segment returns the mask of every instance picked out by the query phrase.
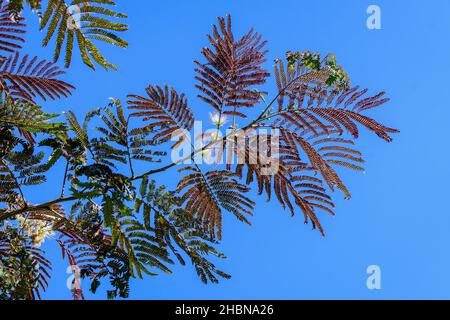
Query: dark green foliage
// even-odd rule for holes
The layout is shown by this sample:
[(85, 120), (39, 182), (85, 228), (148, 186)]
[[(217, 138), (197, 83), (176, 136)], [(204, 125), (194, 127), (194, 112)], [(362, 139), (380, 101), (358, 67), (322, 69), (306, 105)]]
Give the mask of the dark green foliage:
[(128, 25), (113, 20), (126, 18), (126, 15), (114, 11), (110, 6), (115, 6), (115, 2), (108, 0), (101, 0), (89, 1), (73, 0), (69, 2), (65, 0), (48, 0), (48, 4), (42, 15), (41, 24), (41, 30), (46, 30), (45, 37), (42, 45), (47, 46), (53, 38), (56, 44), (54, 56), (54, 62), (59, 61), (64, 45), (65, 66), (69, 67), (71, 63), (73, 54), (73, 48), (76, 44), (81, 55), (83, 62), (94, 70), (96, 63), (106, 69), (118, 69), (114, 65), (108, 62), (101, 53), (94, 43), (98, 41), (125, 48), (128, 46), (128, 43), (117, 35), (118, 32), (122, 32), (128, 29)]
[(192, 214), (182, 209), (182, 200), (176, 196), (174, 192), (167, 191), (165, 187), (157, 187), (155, 181), (144, 178), (142, 181), (138, 197), (135, 203), (135, 210), (138, 212), (142, 210), (145, 224), (149, 230), (154, 230), (155, 235), (159, 241), (164, 245), (165, 249), (174, 254), (180, 263), (184, 265), (185, 260), (179, 250), (185, 253), (189, 258), (196, 269), (198, 274), (204, 283), (210, 282), (217, 283), (218, 277), (225, 278), (230, 278), (229, 275), (217, 269), (206, 257), (210, 255), (219, 258), (226, 258), (212, 246), (217, 243), (213, 237), (208, 236), (208, 232), (194, 218)]
[[(37, 152), (33, 145), (19, 139), (12, 139), (9, 154), (4, 156), (5, 166), (1, 171), (6, 173), (1, 177), (2, 195), (13, 210), (7, 209), (0, 212), (0, 220), (9, 217), (14, 218), (19, 212), (33, 221), (50, 221), (54, 231), (62, 235), (58, 242), (71, 264), (81, 269), (81, 275), (92, 280), (91, 291), (95, 292), (102, 278), (107, 277), (114, 289), (107, 292), (110, 298), (128, 296), (130, 279), (156, 275), (160, 272), (171, 273), (170, 266), (173, 262), (172, 255), (181, 263), (186, 264), (180, 250), (189, 258), (203, 281), (217, 282), (219, 277), (230, 277), (213, 266), (215, 265), (206, 258), (209, 254), (218, 258), (224, 258), (214, 247), (214, 240), (204, 235), (201, 229), (181, 207), (181, 202), (174, 193), (165, 192), (163, 188), (157, 188), (155, 181), (149, 182), (147, 177), (137, 181), (133, 176), (122, 174), (118, 166), (124, 164), (132, 170), (133, 148), (128, 148), (127, 119), (119, 102), (115, 101), (107, 107), (89, 113), (82, 126), (72, 113), (68, 113), (68, 128), (55, 123), (49, 128), (43, 127), (41, 131), (51, 136), (41, 141), (38, 146), (52, 149), (48, 162), (43, 162), (44, 151)], [(54, 163), (64, 158), (68, 165), (64, 180), (69, 182), (68, 188), (72, 196), (55, 200), (62, 202), (69, 201), (74, 202), (70, 215), (48, 215), (54, 208), (50, 205), (37, 208), (27, 205), (23, 198), (22, 187), (44, 181), (46, 175), (41, 175), (51, 168)], [(89, 139), (88, 124), (94, 119), (100, 120), (108, 129), (97, 128), (106, 137)], [(105, 147), (116, 143), (122, 150)], [(28, 125), (25, 117), (17, 126), (24, 122), (23, 128)], [(83, 293), (74, 291), (74, 296), (79, 298)], [(5, 129), (11, 126), (5, 122)], [(38, 114), (37, 119), (46, 115)], [(134, 186), (137, 182), (139, 190)]]
[(25, 32), (19, 28), (25, 26), (20, 22), (23, 20), (22, 13), (26, 5), (38, 13), (41, 24), (40, 30), (45, 31), (45, 36), (43, 40), (43, 46), (48, 46), (53, 39), (55, 46), (53, 61), (57, 62), (63, 54), (66, 68), (70, 67), (73, 56), (73, 48), (77, 46), (83, 62), (94, 70), (96, 63), (107, 70), (117, 68), (106, 60), (97, 47), (95, 42), (101, 42), (124, 48), (128, 46), (127, 42), (117, 34), (128, 30), (128, 26), (120, 21), (128, 17), (114, 10), (115, 2), (108, 0), (98, 0), (90, 1), (74, 0), (70, 1), (62, 0), (12, 0), (8, 1), (0, 0), (0, 25), (2, 29), (1, 37), (9, 40), (0, 44), (0, 50), (13, 52), (21, 48), (20, 44), (13, 42), (24, 42), (19, 35)]

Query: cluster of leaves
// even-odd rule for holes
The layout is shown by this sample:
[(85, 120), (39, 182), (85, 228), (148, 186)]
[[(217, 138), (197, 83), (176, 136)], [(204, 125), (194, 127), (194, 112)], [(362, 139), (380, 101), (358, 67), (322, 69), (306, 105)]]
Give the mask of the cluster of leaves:
[(46, 279), (51, 270), (50, 262), (42, 255), (43, 251), (33, 246), (26, 237), (25, 238), (17, 228), (7, 226), (2, 228), (0, 235), (0, 300), (33, 299), (40, 296), (39, 287), (45, 288), (48, 284)]
[[(157, 271), (171, 273), (169, 266), (175, 262), (172, 256), (184, 265), (187, 256), (205, 283), (210, 281), (216, 283), (220, 277), (229, 278), (227, 274), (217, 269), (207, 257), (225, 258), (214, 246), (217, 242), (205, 234), (194, 219), (181, 206), (181, 202), (176, 194), (160, 187), (146, 175), (141, 178), (135, 178), (133, 172), (133, 161), (153, 162), (146, 149), (147, 145), (153, 145), (145, 128), (129, 129), (131, 117), (125, 117), (122, 107), (117, 100), (108, 106), (89, 113), (81, 125), (72, 112), (67, 114), (67, 124), (48, 122), (53, 117), (41, 111), (26, 114), (34, 119), (32, 130), (38, 130), (42, 138), (37, 145), (18, 138), (18, 129), (30, 130), (28, 119), (17, 120), (26, 110), (23, 105), (10, 106), (8, 101), (1, 106), (11, 110), (2, 117), (2, 156), (0, 164), (0, 199), (7, 207), (0, 210), (0, 221), (5, 221), (12, 225), (1, 231), (10, 235), (26, 228), (19, 216), (39, 227), (38, 221), (46, 221), (51, 227), (51, 232), (46, 237), (55, 239), (61, 247), (63, 256), (68, 258), (74, 269), (79, 267), (81, 276), (91, 280), (91, 291), (95, 293), (103, 278), (108, 278), (113, 289), (108, 291), (108, 298), (128, 297), (130, 279), (157, 275)], [(65, 162), (66, 168), (63, 177), (61, 197), (35, 207), (26, 201), (24, 187), (45, 183), (47, 171), (59, 162)], [(90, 140), (88, 131), (89, 122), (97, 118), (102, 124), (96, 128), (100, 135)], [(22, 232), (23, 241), (36, 244), (36, 236), (48, 230), (38, 230), (31, 232)], [(62, 207), (55, 207), (55, 203), (71, 203), (71, 210), (67, 214)], [(74, 287), (74, 296), (79, 299), (84, 295), (79, 289)], [(129, 175), (122, 175), (124, 163), (131, 169)], [(0, 255), (10, 257), (10, 251), (0, 249)], [(35, 290), (46, 289), (39, 282)], [(24, 296), (15, 291), (21, 298), (35, 298), (29, 295)], [(5, 267), (12, 268), (12, 264), (4, 263)], [(49, 154), (48, 160), (44, 161), (44, 154)], [(71, 196), (64, 196), (69, 191)]]
[(8, 4), (8, 10), (10, 14), (11, 17), (16, 21), (21, 19), (21, 16), (24, 9), (25, 5), (28, 5), (31, 9), (35, 11), (40, 11), (41, 7), (42, 0), (10, 0)]
[(68, 5), (65, 0), (49, 0), (46, 10), (43, 12), (41, 22), (41, 30), (46, 29), (46, 34), (42, 45), (47, 46), (52, 38), (56, 39), (56, 46), (54, 56), (54, 62), (59, 60), (64, 43), (65, 43), (65, 66), (70, 67), (72, 57), (74, 44), (77, 43), (83, 62), (94, 70), (95, 68), (95, 62), (107, 70), (111, 68), (117, 69), (115, 65), (109, 63), (94, 44), (93, 41), (99, 41), (124, 48), (129, 44), (116, 33), (126, 31), (129, 27), (125, 24), (114, 20), (123, 20), (127, 16), (117, 12), (107, 7), (116, 5), (113, 1), (107, 0), (86, 1), (74, 0)]
[[(387, 103), (383, 92), (373, 96), (365, 97), (368, 90), (361, 90), (357, 87), (350, 88), (348, 76), (337, 63), (333, 55), (329, 55), (324, 59), (309, 52), (297, 53), (287, 52), (287, 65), (281, 59), (277, 59), (274, 70), (277, 86), (275, 97), (270, 103), (266, 102), (265, 93), (257, 87), (264, 84), (269, 74), (262, 66), (266, 59), (265, 41), (252, 30), (241, 38), (235, 38), (231, 29), (231, 18), (220, 18), (209, 39), (211, 47), (203, 50), (205, 62), (197, 62), (199, 98), (220, 113), (233, 116), (233, 129), (237, 118), (248, 118), (246, 113), (237, 111), (261, 103), (266, 106), (260, 116), (241, 127), (241, 131), (264, 129), (278, 129), (278, 136), (267, 137), (267, 133), (246, 140), (244, 144), (239, 142), (237, 135), (226, 136), (218, 141), (212, 141), (208, 148), (220, 150), (226, 144), (230, 160), (234, 155), (245, 161), (234, 165), (228, 160), (224, 170), (233, 173), (235, 178), (242, 179), (245, 186), (234, 180), (231, 184), (237, 186), (231, 190), (219, 185), (228, 179), (229, 174), (218, 173), (222, 180), (214, 179), (214, 185), (209, 181), (211, 173), (190, 175), (179, 183), (182, 191), (187, 183), (192, 188), (182, 196), (188, 209), (193, 211), (220, 239), (222, 210), (230, 211), (240, 220), (250, 223), (244, 217), (252, 214), (253, 203), (244, 195), (255, 182), (260, 194), (265, 193), (270, 201), (273, 193), (282, 206), (295, 215), (295, 206), (302, 211), (306, 223), (310, 222), (325, 235), (317, 215), (320, 210), (332, 214), (334, 206), (329, 191), (341, 190), (348, 199), (352, 196), (335, 170), (335, 166), (361, 170), (364, 161), (360, 152), (354, 149), (354, 142), (359, 136), (359, 125), (369, 129), (388, 142), (392, 141), (390, 135), (399, 131), (385, 126), (361, 113)], [(269, 164), (261, 154), (254, 156), (257, 138), (279, 140), (279, 151), (265, 158), (277, 158), (279, 169), (268, 175), (266, 169)]]
[(101, 42), (124, 48), (128, 47), (128, 43), (118, 34), (128, 30), (127, 24), (119, 22), (128, 17), (127, 16), (114, 10), (115, 2), (108, 0), (101, 0), (89, 1), (73, 0), (68, 2), (65, 0), (10, 0), (7, 4), (3, 6), (4, 18), (13, 22), (19, 22), (23, 20), (22, 14), (25, 4), (38, 13), (40, 21), (40, 30), (45, 32), (45, 36), (43, 40), (43, 46), (48, 46), (54, 38), (55, 48), (53, 62), (58, 62), (64, 46), (64, 59), (66, 68), (70, 67), (72, 59), (74, 46), (77, 45), (83, 62), (94, 70), (96, 63), (107, 70), (112, 69), (117, 69), (115, 65), (109, 63), (99, 50), (95, 42)]
[(297, 52), (293, 53), (290, 50), (286, 55), (286, 59), (288, 63), (289, 68), (293, 70), (295, 69), (297, 65), (304, 67), (309, 71), (314, 71), (318, 72), (324, 68), (328, 68), (328, 79), (326, 79), (325, 83), (328, 87), (332, 87), (337, 92), (347, 89), (350, 84), (350, 80), (348, 75), (345, 71), (343, 67), (337, 64), (336, 58), (333, 54), (329, 54), (323, 59), (320, 53), (314, 53), (310, 51)]
[[(169, 86), (148, 86), (145, 96), (129, 94), (126, 109), (118, 99), (112, 99), (109, 105), (90, 111), (81, 122), (73, 112), (66, 113), (66, 122), (56, 122), (55, 115), (45, 113), (35, 100), (54, 99), (69, 95), (74, 88), (57, 77), (63, 73), (52, 63), (20, 60), (13, 44), (6, 46), (14, 53), (3, 62), (0, 85), (4, 97), (0, 109), (0, 272), (5, 275), (0, 282), (0, 293), (4, 298), (34, 299), (45, 289), (51, 266), (40, 246), (45, 239), (54, 239), (61, 248), (62, 255), (83, 278), (91, 281), (90, 290), (95, 293), (105, 279), (109, 280), (108, 298), (129, 297), (129, 280), (171, 272), (171, 264), (190, 262), (203, 282), (216, 283), (231, 276), (215, 267), (214, 262), (226, 257), (215, 248), (223, 236), (222, 217), (228, 212), (249, 225), (256, 204), (250, 197), (250, 191), (256, 185), (259, 194), (265, 193), (268, 200), (274, 197), (293, 215), (299, 210), (303, 213), (305, 223), (310, 223), (324, 234), (318, 215), (320, 210), (334, 215), (331, 193), (338, 188), (350, 199), (350, 193), (335, 170), (336, 166), (362, 170), (362, 154), (353, 147), (362, 126), (389, 142), (397, 130), (384, 126), (362, 113), (388, 102), (383, 93), (365, 98), (367, 91), (349, 87), (349, 79), (331, 54), (324, 59), (308, 54), (287, 54), (287, 63), (277, 59), (274, 72), (277, 85), (273, 100), (268, 104), (265, 97), (268, 93), (260, 90), (270, 75), (264, 67), (267, 53), (262, 36), (251, 30), (241, 38), (234, 38), (230, 16), (220, 19), (209, 37), (210, 47), (202, 50), (204, 61), (196, 61), (198, 97), (218, 114), (217, 130), (223, 125), (222, 117), (233, 117), (232, 132), (224, 137), (217, 135), (196, 150), (188, 133), (193, 127), (195, 114), (185, 96)], [(45, 183), (49, 171), (61, 163), (65, 169), (61, 174), (61, 193), (36, 205), (28, 201), (26, 195), (29, 187)], [(225, 155), (219, 149), (227, 145), (227, 158), (237, 157), (244, 161), (234, 164), (230, 160), (207, 171), (196, 162), (198, 155), (213, 154), (218, 157)], [(49, 20), (49, 38), (64, 19), (58, 14), (65, 11), (64, 1), (51, 1), (44, 17), (44, 26)], [(159, 185), (152, 176), (178, 166), (182, 177), (174, 191)], [(253, 153), (259, 141), (279, 141), (279, 146), (264, 157)], [(166, 151), (186, 146), (194, 147), (185, 159), (171, 162)], [(264, 106), (261, 114), (239, 128), (237, 121), (244, 121), (258, 104)], [(78, 42), (87, 47), (96, 62), (102, 62), (85, 38), (76, 30)], [(239, 132), (254, 129), (256, 136), (239, 140)], [(74, 282), (73, 292), (74, 298), (84, 298), (83, 290)], [(268, 171), (267, 158), (278, 161), (278, 170)], [(22, 26), (19, 22), (12, 22), (10, 33)], [(83, 4), (84, 12), (93, 12), (91, 4)], [(84, 21), (101, 23), (87, 14)], [(111, 1), (101, 0), (90, 3), (111, 4)], [(271, 134), (256, 131), (269, 128)], [(113, 17), (113, 12), (97, 10)], [(183, 160), (191, 160), (191, 164), (185, 166)]]

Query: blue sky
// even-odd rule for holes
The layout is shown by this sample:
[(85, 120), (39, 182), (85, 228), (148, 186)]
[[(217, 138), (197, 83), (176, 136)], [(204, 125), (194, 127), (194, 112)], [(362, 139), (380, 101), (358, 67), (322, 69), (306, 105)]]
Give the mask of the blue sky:
[[(226, 0), (167, 1), (117, 0), (119, 10), (127, 14), (130, 31), (125, 35), (131, 46), (127, 50), (103, 46), (105, 55), (120, 68), (118, 72), (91, 71), (77, 60), (64, 78), (78, 88), (71, 98), (48, 104), (46, 109), (56, 112), (71, 109), (81, 116), (89, 109), (103, 105), (112, 96), (124, 99), (127, 93), (142, 93), (146, 85), (167, 83), (187, 94), (196, 114), (202, 119), (211, 110), (197, 99), (194, 87), (194, 60), (200, 58), (200, 49), (207, 44), (206, 35), (218, 16), (232, 13), (235, 34), (243, 34), (252, 26), (270, 42), (267, 68), (271, 69), (272, 61), (289, 50), (310, 50), (334, 54), (349, 74), (353, 84), (370, 88), (372, 93), (386, 91), (392, 100), (389, 104), (370, 113), (377, 119), (402, 131), (390, 145), (369, 133), (364, 133), (357, 144), (367, 160), (367, 174), (343, 171), (344, 180), (353, 194), (352, 201), (345, 201), (343, 194), (335, 194), (337, 217), (320, 216), (328, 237), (323, 238), (309, 226), (304, 226), (300, 212), (294, 219), (275, 202), (265, 203), (265, 198), (259, 198), (251, 228), (229, 217), (225, 219), (223, 243), (220, 248), (229, 258), (218, 265), (234, 276), (218, 285), (203, 286), (192, 268), (175, 266), (173, 275), (164, 275), (133, 283), (131, 299), (327, 299), (450, 298), (450, 214), (446, 200), (450, 193), (447, 141), (450, 112), (450, 96), (447, 92), (450, 69), (450, 4), (447, 0), (425, 1), (349, 1)], [(65, 287), (67, 262), (55, 260), (54, 275), (45, 299), (70, 299), (70, 293)], [(25, 51), (36, 52), (43, 57), (52, 57), (51, 48), (41, 48), (40, 43), (43, 36), (37, 32), (37, 22), (32, 22)], [(372, 292), (366, 288), (366, 270), (369, 265), (380, 265), (382, 272), (382, 290)], [(382, 11), (382, 30), (367, 30), (366, 25), (366, 9), (371, 4), (378, 4)], [(55, 176), (32, 197), (40, 199), (51, 193), (60, 178)], [(158, 177), (158, 182), (173, 185), (177, 173), (173, 172)], [(59, 259), (57, 247), (47, 244), (55, 259)], [(271, 80), (266, 87), (272, 93), (275, 89)], [(101, 292), (88, 298), (106, 298)]]

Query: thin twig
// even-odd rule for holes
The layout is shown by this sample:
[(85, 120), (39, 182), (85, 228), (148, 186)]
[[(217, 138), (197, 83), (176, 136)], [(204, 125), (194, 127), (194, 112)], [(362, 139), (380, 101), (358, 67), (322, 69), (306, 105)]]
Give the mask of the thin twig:
[(65, 194), (65, 190), (67, 179), (68, 172), (69, 166), (69, 161), (66, 161), (66, 165), (65, 170), (63, 182), (61, 192), (61, 198), (64, 198)]

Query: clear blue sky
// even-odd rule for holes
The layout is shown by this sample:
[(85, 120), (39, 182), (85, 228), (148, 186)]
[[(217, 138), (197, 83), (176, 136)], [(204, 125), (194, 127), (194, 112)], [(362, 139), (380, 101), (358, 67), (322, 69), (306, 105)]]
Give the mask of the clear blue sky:
[[(80, 63), (75, 62), (65, 79), (78, 87), (72, 98), (47, 105), (48, 109), (56, 112), (71, 109), (80, 115), (92, 108), (105, 104), (107, 98), (112, 96), (124, 99), (127, 93), (142, 93), (146, 85), (168, 83), (188, 95), (193, 109), (201, 119), (211, 110), (195, 98), (193, 60), (199, 58), (200, 49), (207, 44), (206, 35), (218, 15), (233, 14), (235, 34), (241, 34), (252, 26), (269, 40), (269, 70), (274, 58), (283, 56), (287, 50), (311, 50), (334, 54), (350, 75), (352, 83), (371, 88), (371, 92), (386, 91), (393, 102), (370, 114), (384, 123), (402, 130), (391, 145), (368, 133), (363, 134), (358, 144), (367, 161), (367, 174), (343, 171), (345, 181), (353, 194), (352, 201), (344, 201), (342, 194), (336, 194), (336, 218), (320, 215), (328, 236), (324, 238), (302, 223), (302, 214), (292, 218), (274, 202), (268, 204), (260, 197), (251, 228), (230, 218), (225, 221), (222, 250), (229, 257), (219, 265), (234, 277), (217, 285), (203, 286), (190, 267), (174, 267), (174, 275), (164, 275), (132, 284), (132, 299), (256, 299), (350, 298), (361, 299), (414, 298), (450, 298), (450, 212), (446, 201), (450, 194), (450, 176), (448, 142), (448, 125), (450, 117), (450, 97), (448, 93), (450, 69), (450, 2), (446, 0), (425, 1), (367, 1), (363, 0), (317, 1), (198, 0), (194, 1), (170, 1), (118, 0), (119, 10), (129, 15), (130, 31), (125, 35), (131, 46), (125, 50), (104, 46), (106, 56), (120, 68), (119, 72), (91, 71)], [(45, 298), (54, 299), (70, 298), (70, 292), (65, 288), (67, 262), (55, 262), (53, 278)], [(376, 264), (382, 268), (382, 290), (373, 292), (366, 288), (366, 267)], [(36, 24), (31, 24), (26, 49), (51, 58), (51, 49), (39, 47), (43, 35), (38, 33)], [(380, 5), (382, 12), (382, 30), (371, 31), (366, 28), (366, 8), (371, 4)], [(40, 190), (35, 199), (45, 196), (60, 180), (52, 177), (48, 186)], [(171, 185), (176, 178), (176, 173), (161, 175), (158, 181)], [(58, 258), (56, 245), (46, 246)], [(90, 298), (106, 298), (102, 293)], [(273, 92), (271, 81), (266, 88)]]

